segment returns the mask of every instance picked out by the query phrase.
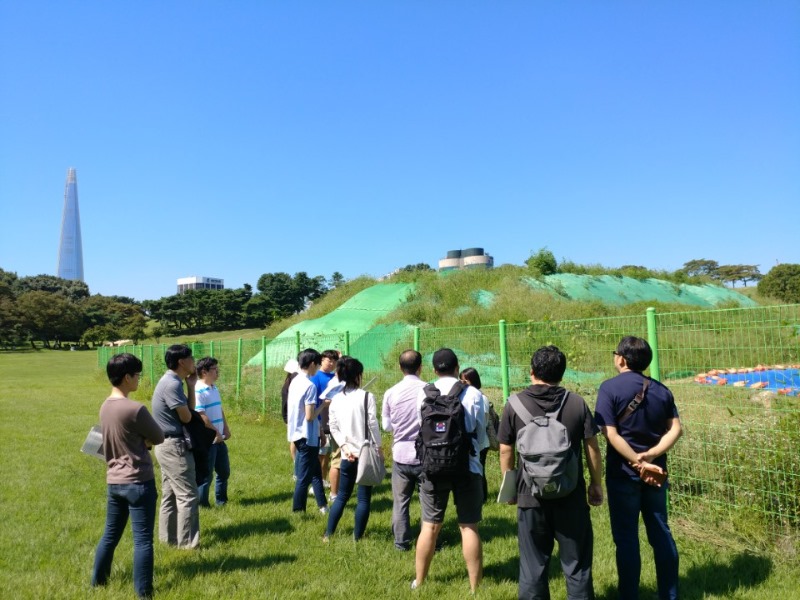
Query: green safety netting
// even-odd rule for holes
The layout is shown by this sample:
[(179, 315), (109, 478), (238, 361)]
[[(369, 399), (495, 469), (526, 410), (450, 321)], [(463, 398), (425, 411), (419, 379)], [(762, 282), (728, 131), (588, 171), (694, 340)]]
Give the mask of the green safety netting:
[[(373, 327), (374, 323), (405, 302), (414, 289), (414, 284), (398, 283), (376, 284), (360, 292), (329, 313), (319, 318), (302, 321), (285, 330), (267, 345), (265, 354), (267, 367), (283, 366), (288, 359), (296, 355), (295, 339), (298, 331), (305, 347), (311, 346), (321, 351), (327, 349), (345, 349), (345, 332), (349, 332), (350, 353), (355, 356), (366, 357), (366, 353), (358, 354), (355, 350), (370, 348), (370, 361), (380, 362), (380, 357), (386, 354), (410, 327), (400, 323), (388, 326)], [(261, 366), (263, 353), (260, 352), (247, 361), (247, 366)], [(378, 364), (369, 366), (365, 364), (365, 368), (377, 368)]]
[(641, 280), (628, 277), (604, 275), (598, 276), (567, 274), (556, 274), (537, 279), (527, 277), (522, 280), (534, 289), (547, 291), (572, 300), (591, 301), (598, 301), (610, 304), (626, 304), (641, 301), (657, 301), (667, 303), (678, 303), (704, 307), (714, 307), (727, 302), (736, 302), (742, 307), (754, 307), (758, 304), (751, 299), (733, 290), (724, 287), (709, 284), (701, 285), (679, 284), (656, 279), (647, 279)]

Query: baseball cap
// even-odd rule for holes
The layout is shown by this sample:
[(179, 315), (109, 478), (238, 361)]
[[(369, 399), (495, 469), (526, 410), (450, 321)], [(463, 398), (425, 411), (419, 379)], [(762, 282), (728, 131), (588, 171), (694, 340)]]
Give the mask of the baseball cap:
[(295, 359), (289, 359), (284, 367), (284, 371), (288, 373), (297, 373), (300, 371), (299, 362)]
[(432, 364), (435, 371), (440, 372), (451, 372), (456, 369), (458, 362), (456, 354), (450, 348), (443, 348), (436, 351), (433, 355)]

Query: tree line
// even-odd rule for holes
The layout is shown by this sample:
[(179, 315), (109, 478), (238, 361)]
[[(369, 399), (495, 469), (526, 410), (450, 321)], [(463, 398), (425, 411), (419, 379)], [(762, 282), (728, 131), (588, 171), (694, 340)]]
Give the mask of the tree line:
[[(286, 273), (264, 273), (258, 280), (256, 293), (248, 283), (237, 289), (209, 290), (190, 290), (184, 293), (139, 303), (129, 297), (92, 295), (84, 282), (63, 279), (49, 275), (39, 275), (19, 278), (17, 274), (0, 269), (0, 347), (8, 348), (40, 342), (43, 346), (59, 348), (65, 345), (92, 346), (119, 340), (131, 340), (134, 344), (146, 337), (238, 329), (248, 327), (264, 328), (274, 321), (302, 311), (309, 304), (344, 282), (344, 277), (336, 271), (328, 281), (322, 276), (311, 277), (304, 271), (291, 276)], [(157, 322), (148, 336), (146, 330), (148, 318)]]

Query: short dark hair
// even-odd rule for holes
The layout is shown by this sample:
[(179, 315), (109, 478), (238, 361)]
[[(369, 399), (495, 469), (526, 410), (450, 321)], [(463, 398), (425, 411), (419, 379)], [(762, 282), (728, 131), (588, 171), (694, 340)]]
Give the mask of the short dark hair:
[(326, 350), (321, 353), (321, 357), (323, 358), (327, 358), (330, 360), (337, 361), (339, 358), (339, 352), (336, 350)]
[(442, 348), (433, 353), (432, 365), (436, 373), (445, 374), (454, 374), (458, 367), (458, 359), (455, 353), (450, 348)]
[(415, 350), (408, 349), (402, 352), (399, 358), (399, 365), (402, 372), (406, 374), (415, 374), (420, 368), (422, 361), (422, 355)]
[(173, 370), (177, 369), (179, 360), (191, 357), (192, 355), (192, 351), (187, 345), (179, 344), (168, 346), (165, 355), (165, 362), (168, 369)]
[(319, 352), (312, 348), (308, 348), (303, 350), (298, 354), (297, 359), (300, 369), (308, 369), (312, 363), (313, 364), (320, 365), (322, 356)]
[(219, 362), (216, 358), (210, 357), (205, 357), (197, 361), (196, 366), (196, 370), (198, 377), (203, 377), (204, 373), (216, 366)]
[(653, 355), (652, 350), (648, 342), (642, 338), (631, 336), (626, 336), (619, 342), (616, 353), (625, 359), (628, 368), (633, 371), (640, 372), (644, 371), (649, 365), (652, 360)]
[(359, 387), (364, 369), (363, 365), (359, 360), (349, 356), (344, 356), (337, 362), (337, 376), (339, 380), (345, 383), (345, 390), (355, 389)]
[(481, 389), (482, 385), (480, 376), (478, 372), (475, 368), (471, 367), (466, 367), (459, 375), (460, 378), (465, 380), (473, 387), (477, 389)]
[(138, 373), (142, 372), (143, 365), (141, 360), (132, 354), (128, 353), (122, 353), (111, 357), (108, 362), (106, 368), (107, 375), (110, 382), (113, 386), (117, 386), (121, 384), (125, 376), (129, 375), (133, 376)]
[(531, 362), (531, 370), (534, 376), (538, 379), (549, 384), (557, 384), (562, 380), (566, 367), (566, 357), (557, 346), (549, 345), (540, 348), (532, 355)]

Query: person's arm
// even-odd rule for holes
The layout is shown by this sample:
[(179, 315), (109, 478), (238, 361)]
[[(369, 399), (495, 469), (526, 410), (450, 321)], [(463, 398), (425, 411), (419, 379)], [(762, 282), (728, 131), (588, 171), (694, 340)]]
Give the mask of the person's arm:
[(136, 419), (138, 433), (143, 437), (148, 445), (157, 445), (162, 443), (165, 439), (164, 434), (160, 427), (149, 412), (147, 408), (143, 405), (139, 410)]
[(382, 426), (385, 432), (393, 432), (393, 425), (391, 421), (391, 412), (390, 405), (389, 396), (388, 392), (384, 394), (382, 406)]
[(222, 410), (223, 424), (223, 440), (227, 440), (231, 438), (231, 433), (229, 427), (226, 416), (225, 415), (224, 410)]
[(501, 473), (504, 473), (515, 468), (515, 454), (514, 447), (506, 444), (500, 443), (499, 447), (500, 459), (500, 465)]
[[(195, 388), (198, 378), (196, 371), (190, 375), (186, 378), (187, 390), (186, 394), (188, 407), (191, 411), (195, 409), (196, 401)], [(187, 420), (182, 422), (188, 422)]]
[(679, 418), (675, 417), (667, 421), (668, 430), (661, 438), (657, 444), (645, 452), (637, 454), (637, 458), (641, 461), (650, 462), (669, 451), (682, 435), (682, 428)]
[(383, 458), (383, 451), (382, 447), (380, 429), (377, 418), (377, 407), (375, 398), (373, 394), (369, 393), (368, 396), (368, 426), (370, 430), (371, 437), (377, 447), (379, 453)]
[(645, 483), (653, 483), (652, 477), (647, 474), (647, 471), (655, 472), (664, 474), (664, 470), (660, 466), (650, 463), (633, 450), (624, 438), (619, 435), (616, 427), (608, 425), (601, 427), (603, 434), (612, 446), (633, 468), (637, 470)]
[(602, 479), (602, 458), (598, 442), (596, 436), (584, 440), (584, 448), (587, 465), (590, 475), (590, 483), (588, 489), (588, 500), (590, 505), (597, 506), (601, 505), (603, 500)]

